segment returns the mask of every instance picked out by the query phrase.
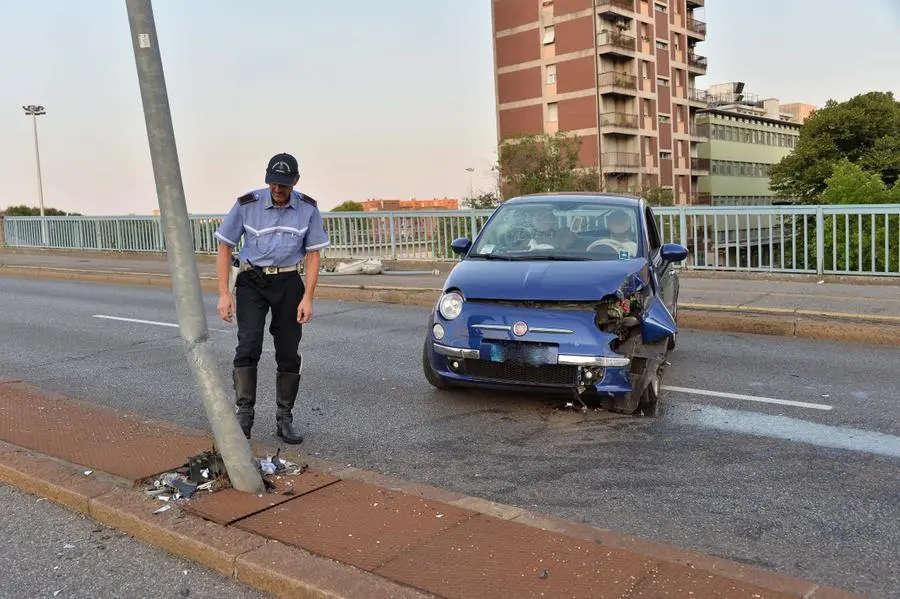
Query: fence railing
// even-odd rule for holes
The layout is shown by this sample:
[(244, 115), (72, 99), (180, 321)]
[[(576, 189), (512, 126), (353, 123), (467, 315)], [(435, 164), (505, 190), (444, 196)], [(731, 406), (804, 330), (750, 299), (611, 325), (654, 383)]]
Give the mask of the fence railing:
[[(654, 208), (661, 241), (680, 243), (689, 249), (689, 259), (681, 266), (689, 269), (824, 274), (900, 276), (900, 205), (815, 206), (683, 206)], [(492, 210), (458, 211), (351, 213), (322, 213), (331, 243), (324, 256), (341, 259), (374, 258), (406, 260), (455, 260), (450, 245), (454, 238), (476, 236)], [(6, 247), (141, 252), (165, 252), (165, 241), (159, 217), (145, 216), (115, 217), (4, 217), (3, 224)], [(214, 233), (224, 215), (192, 215), (191, 222), (196, 253), (215, 254), (217, 245)]]

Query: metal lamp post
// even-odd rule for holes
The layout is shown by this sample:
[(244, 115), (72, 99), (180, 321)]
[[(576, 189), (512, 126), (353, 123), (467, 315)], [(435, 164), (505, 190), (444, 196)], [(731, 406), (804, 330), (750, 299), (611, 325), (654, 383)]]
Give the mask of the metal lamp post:
[(33, 123), (34, 141), (36, 161), (39, 205), (41, 220), (42, 245), (47, 245), (47, 235), (44, 208), (42, 185), (42, 179), (40, 163), (39, 148), (37, 128), (37, 116), (45, 115), (46, 111), (44, 106), (36, 105), (25, 105), (23, 108), (27, 116), (32, 116)]
[(265, 493), (264, 482), (254, 462), (250, 446), (239, 427), (233, 410), (216, 371), (215, 359), (211, 347), (186, 202), (151, 0), (125, 0), (144, 113), (162, 223), (164, 227), (166, 247), (180, 330), (218, 449), (221, 454), (232, 485), (236, 490), (256, 494)]

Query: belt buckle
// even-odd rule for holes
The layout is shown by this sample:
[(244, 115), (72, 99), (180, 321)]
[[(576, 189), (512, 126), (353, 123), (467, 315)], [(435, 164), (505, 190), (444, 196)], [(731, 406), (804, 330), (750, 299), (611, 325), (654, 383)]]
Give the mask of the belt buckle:
[(263, 272), (268, 275), (277, 274), (278, 274), (278, 270), (279, 270), (277, 266), (265, 266), (267, 267), (263, 267)]

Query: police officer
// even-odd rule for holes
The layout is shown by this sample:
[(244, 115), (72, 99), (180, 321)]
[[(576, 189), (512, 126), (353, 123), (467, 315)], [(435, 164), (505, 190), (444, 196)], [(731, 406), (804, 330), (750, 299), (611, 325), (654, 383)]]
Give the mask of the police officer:
[[(315, 199), (293, 189), (299, 179), (298, 163), (292, 155), (283, 153), (270, 158), (265, 177), (268, 187), (249, 192), (239, 197), (215, 233), (219, 244), (217, 266), (219, 294), (218, 311), (221, 318), (229, 322), (235, 312), (238, 329), (238, 341), (233, 361), (233, 377), (236, 401), (236, 415), (240, 426), (248, 440), (253, 425), (257, 386), (257, 367), (261, 356), (267, 313), (271, 310), (272, 316), (269, 330), (274, 340), (276, 365), (276, 435), (288, 444), (302, 443), (303, 437), (294, 425), (292, 412), (298, 392), (303, 359), (299, 352), (303, 324), (309, 323), (313, 311), (312, 302), (320, 267), (320, 251), (330, 245)], [(229, 276), (234, 265), (232, 251), (243, 236), (243, 244), (239, 253), (239, 271), (235, 280), (234, 306), (229, 286)], [(299, 271), (305, 259), (305, 284)]]

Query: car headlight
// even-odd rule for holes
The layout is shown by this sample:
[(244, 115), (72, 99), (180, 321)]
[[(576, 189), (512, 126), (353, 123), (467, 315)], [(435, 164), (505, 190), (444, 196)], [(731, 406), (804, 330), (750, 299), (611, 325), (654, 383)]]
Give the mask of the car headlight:
[(439, 301), (438, 310), (441, 316), (447, 320), (453, 320), (459, 316), (462, 310), (464, 299), (458, 292), (450, 292), (443, 295)]

